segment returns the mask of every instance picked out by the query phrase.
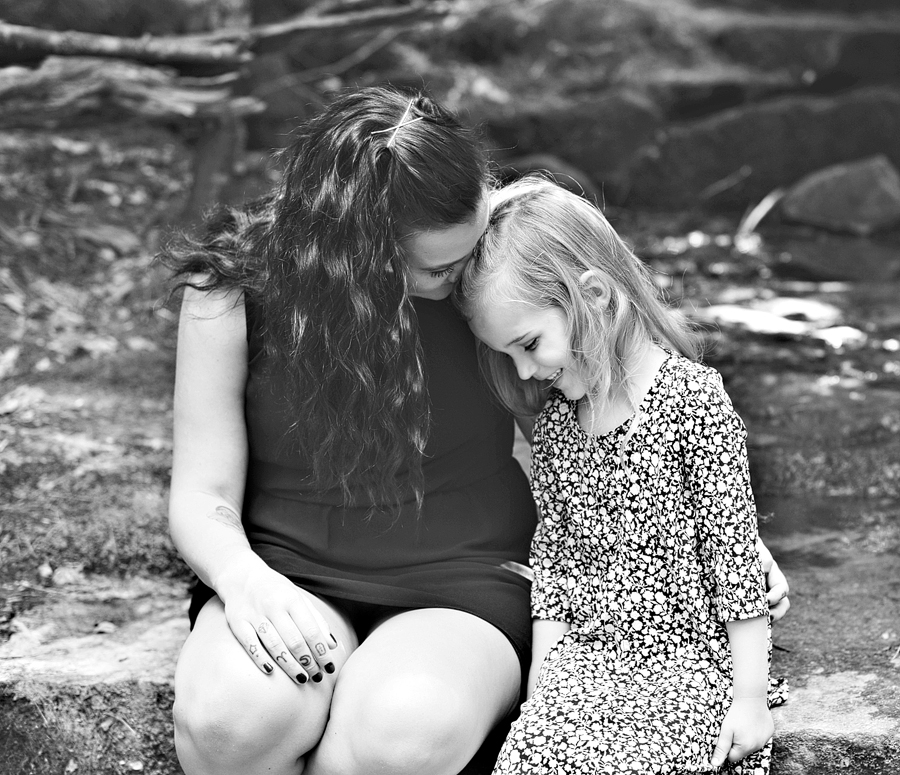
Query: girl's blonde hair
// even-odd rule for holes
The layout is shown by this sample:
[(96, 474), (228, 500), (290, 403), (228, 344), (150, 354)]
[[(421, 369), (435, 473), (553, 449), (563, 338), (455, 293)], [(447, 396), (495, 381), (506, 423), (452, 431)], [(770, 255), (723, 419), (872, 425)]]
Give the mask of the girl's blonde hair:
[[(634, 404), (627, 366), (653, 341), (696, 359), (699, 355), (699, 339), (685, 318), (663, 302), (646, 266), (621, 239), (596, 205), (542, 177), (528, 176), (492, 193), (490, 224), (473, 257), (464, 270), (456, 292), (456, 300), (465, 317), (470, 320), (498, 300), (514, 300), (542, 308), (560, 308), (567, 317), (572, 353), (587, 387), (589, 400), (601, 411), (613, 397), (623, 395)], [(502, 403), (517, 415), (534, 416), (545, 403), (549, 386), (534, 380), (520, 380), (511, 358), (479, 343), (479, 355), (486, 377)], [(597, 283), (605, 284), (609, 291), (608, 304), (598, 305)]]

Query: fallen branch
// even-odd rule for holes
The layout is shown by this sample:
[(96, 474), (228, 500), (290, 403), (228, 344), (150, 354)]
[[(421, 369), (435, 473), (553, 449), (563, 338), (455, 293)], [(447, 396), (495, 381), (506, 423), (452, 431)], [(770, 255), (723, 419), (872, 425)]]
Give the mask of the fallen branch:
[(39, 69), (11, 68), (0, 69), (0, 129), (54, 127), (71, 124), (87, 117), (115, 118), (138, 117), (170, 123), (219, 118), (224, 115), (248, 115), (265, 109), (263, 103), (255, 98), (233, 96), (228, 85), (222, 85), (214, 78), (208, 86), (199, 79), (180, 79), (174, 71), (122, 60), (74, 57), (47, 57)]
[(128, 38), (72, 31), (53, 31), (0, 22), (0, 51), (5, 61), (20, 61), (47, 56), (84, 56), (128, 59), (149, 64), (211, 64), (235, 67), (252, 59), (252, 54), (234, 43), (216, 43), (205, 39), (185, 36)]
[(217, 31), (200, 35), (128, 38), (71, 31), (60, 32), (0, 22), (0, 57), (8, 62), (21, 61), (49, 56), (85, 56), (124, 59), (150, 64), (193, 64), (216, 65), (224, 69), (235, 68), (253, 59), (254, 53), (262, 44), (312, 31), (340, 31), (421, 21), (443, 17), (450, 13), (450, 5), (443, 2), (421, 2), (407, 7), (359, 11), (320, 16), (299, 15), (283, 22), (257, 26), (245, 30), (235, 29)]

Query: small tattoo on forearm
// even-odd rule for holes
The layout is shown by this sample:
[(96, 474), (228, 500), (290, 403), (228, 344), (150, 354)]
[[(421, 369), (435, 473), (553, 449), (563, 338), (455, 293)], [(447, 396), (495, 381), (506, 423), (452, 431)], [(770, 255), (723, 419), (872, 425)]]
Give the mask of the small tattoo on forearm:
[(213, 520), (244, 534), (244, 530), (242, 526), (240, 517), (235, 511), (225, 506), (220, 505), (215, 509), (213, 513), (207, 515), (209, 519)]

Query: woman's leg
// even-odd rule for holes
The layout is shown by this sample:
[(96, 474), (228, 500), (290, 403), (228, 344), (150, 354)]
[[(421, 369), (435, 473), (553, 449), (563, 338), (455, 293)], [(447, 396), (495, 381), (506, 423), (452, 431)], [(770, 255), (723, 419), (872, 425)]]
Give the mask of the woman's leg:
[(470, 614), (450, 609), (419, 609), (395, 615), (377, 627), (350, 657), (341, 671), (334, 694), (329, 721), (319, 745), (308, 758), (306, 775), (369, 775), (380, 771), (394, 775), (456, 775), (476, 752), (493, 725), (513, 709), (520, 693), (521, 669), (515, 651), (506, 637), (494, 626)]
[(310, 595), (340, 644), (334, 653), (335, 676), (326, 675), (322, 682), (298, 686), (279, 669), (269, 676), (259, 671), (232, 634), (225, 618), (223, 603), (215, 596), (202, 609), (179, 657), (175, 675), (175, 742), (179, 761), (186, 775), (299, 775), (303, 770), (303, 756), (319, 741), (327, 720), (336, 678), (348, 656), (357, 645), (356, 635), (343, 615), (326, 603)]

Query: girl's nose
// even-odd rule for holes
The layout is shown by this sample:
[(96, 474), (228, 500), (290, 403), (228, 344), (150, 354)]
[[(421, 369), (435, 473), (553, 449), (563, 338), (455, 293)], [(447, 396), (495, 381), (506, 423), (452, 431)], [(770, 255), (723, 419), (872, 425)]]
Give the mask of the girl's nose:
[(519, 378), (524, 381), (529, 379), (535, 374), (535, 368), (529, 361), (522, 359), (516, 359), (516, 367)]

